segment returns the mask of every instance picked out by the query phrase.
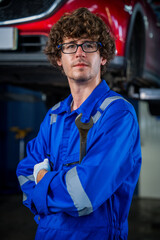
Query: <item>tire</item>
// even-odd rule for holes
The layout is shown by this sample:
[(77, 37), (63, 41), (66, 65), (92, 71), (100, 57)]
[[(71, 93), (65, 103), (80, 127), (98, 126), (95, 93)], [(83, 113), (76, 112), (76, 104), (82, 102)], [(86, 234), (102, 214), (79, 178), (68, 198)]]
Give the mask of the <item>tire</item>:
[(145, 53), (145, 30), (142, 15), (139, 13), (137, 13), (133, 27), (130, 39), (128, 46), (127, 56), (127, 60), (129, 63), (129, 74), (128, 81), (134, 83), (138, 79), (142, 78), (143, 74), (144, 63)]

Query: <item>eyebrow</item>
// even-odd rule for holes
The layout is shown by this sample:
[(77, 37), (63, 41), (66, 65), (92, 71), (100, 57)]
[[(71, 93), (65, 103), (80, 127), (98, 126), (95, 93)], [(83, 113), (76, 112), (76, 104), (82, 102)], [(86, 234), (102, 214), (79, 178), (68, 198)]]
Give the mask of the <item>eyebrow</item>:
[(71, 41), (69, 42), (65, 42), (64, 44), (76, 43), (76, 41)]
[[(72, 41), (63, 43), (64, 44), (76, 43), (75, 44), (78, 42), (75, 40)], [(92, 40), (86, 40), (82, 41), (82, 44), (86, 42), (95, 42)]]

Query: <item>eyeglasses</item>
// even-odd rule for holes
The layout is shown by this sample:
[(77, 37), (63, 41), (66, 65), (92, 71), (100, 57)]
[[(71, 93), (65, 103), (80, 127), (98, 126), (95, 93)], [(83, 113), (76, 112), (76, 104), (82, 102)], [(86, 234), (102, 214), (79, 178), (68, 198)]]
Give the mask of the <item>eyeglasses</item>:
[(66, 43), (58, 45), (58, 49), (61, 49), (64, 54), (71, 54), (76, 53), (79, 46), (80, 46), (85, 53), (92, 53), (97, 51), (99, 47), (102, 47), (102, 44), (99, 42), (91, 41), (87, 41), (81, 44), (71, 43)]

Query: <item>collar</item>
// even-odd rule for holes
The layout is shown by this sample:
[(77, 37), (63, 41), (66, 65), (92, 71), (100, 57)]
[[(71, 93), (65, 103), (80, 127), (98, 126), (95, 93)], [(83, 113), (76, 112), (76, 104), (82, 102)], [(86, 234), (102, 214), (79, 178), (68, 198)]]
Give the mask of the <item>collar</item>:
[[(84, 122), (88, 122), (94, 110), (95, 106), (103, 97), (110, 89), (105, 80), (102, 80), (102, 81), (92, 92), (89, 96), (82, 104), (79, 108), (72, 112), (77, 112), (77, 114), (78, 114), (82, 113), (82, 117), (81, 121)], [(64, 112), (66, 112), (70, 113), (70, 107), (73, 100), (72, 95), (68, 95), (70, 96), (63, 101), (53, 107), (51, 113), (60, 114)]]

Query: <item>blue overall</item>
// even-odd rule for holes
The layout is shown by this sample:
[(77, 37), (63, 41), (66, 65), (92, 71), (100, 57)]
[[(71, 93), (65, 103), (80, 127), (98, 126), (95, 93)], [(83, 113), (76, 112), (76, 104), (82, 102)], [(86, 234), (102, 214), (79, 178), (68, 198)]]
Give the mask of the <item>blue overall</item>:
[[(40, 130), (36, 138), (29, 142), (27, 146), (27, 157), (20, 162), (17, 168), (17, 174), (23, 193), (23, 202), (35, 215), (35, 219), (38, 224), (38, 227), (35, 240), (48, 240), (52, 239), (57, 240), (98, 240), (127, 239), (128, 231), (128, 215), (133, 194), (139, 176), (141, 164), (141, 154), (139, 129), (135, 112), (133, 106), (119, 95), (111, 90), (103, 79), (82, 105), (76, 110), (71, 112), (72, 95), (49, 110), (44, 120), (41, 125)], [(78, 164), (80, 148), (80, 141), (79, 132), (75, 124), (75, 118), (82, 112), (82, 121), (87, 123), (92, 115), (94, 124), (88, 133), (87, 142), (87, 153), (80, 164)], [(33, 169), (35, 164), (41, 162), (47, 157), (49, 160), (52, 171), (48, 172), (36, 186), (33, 174)]]

